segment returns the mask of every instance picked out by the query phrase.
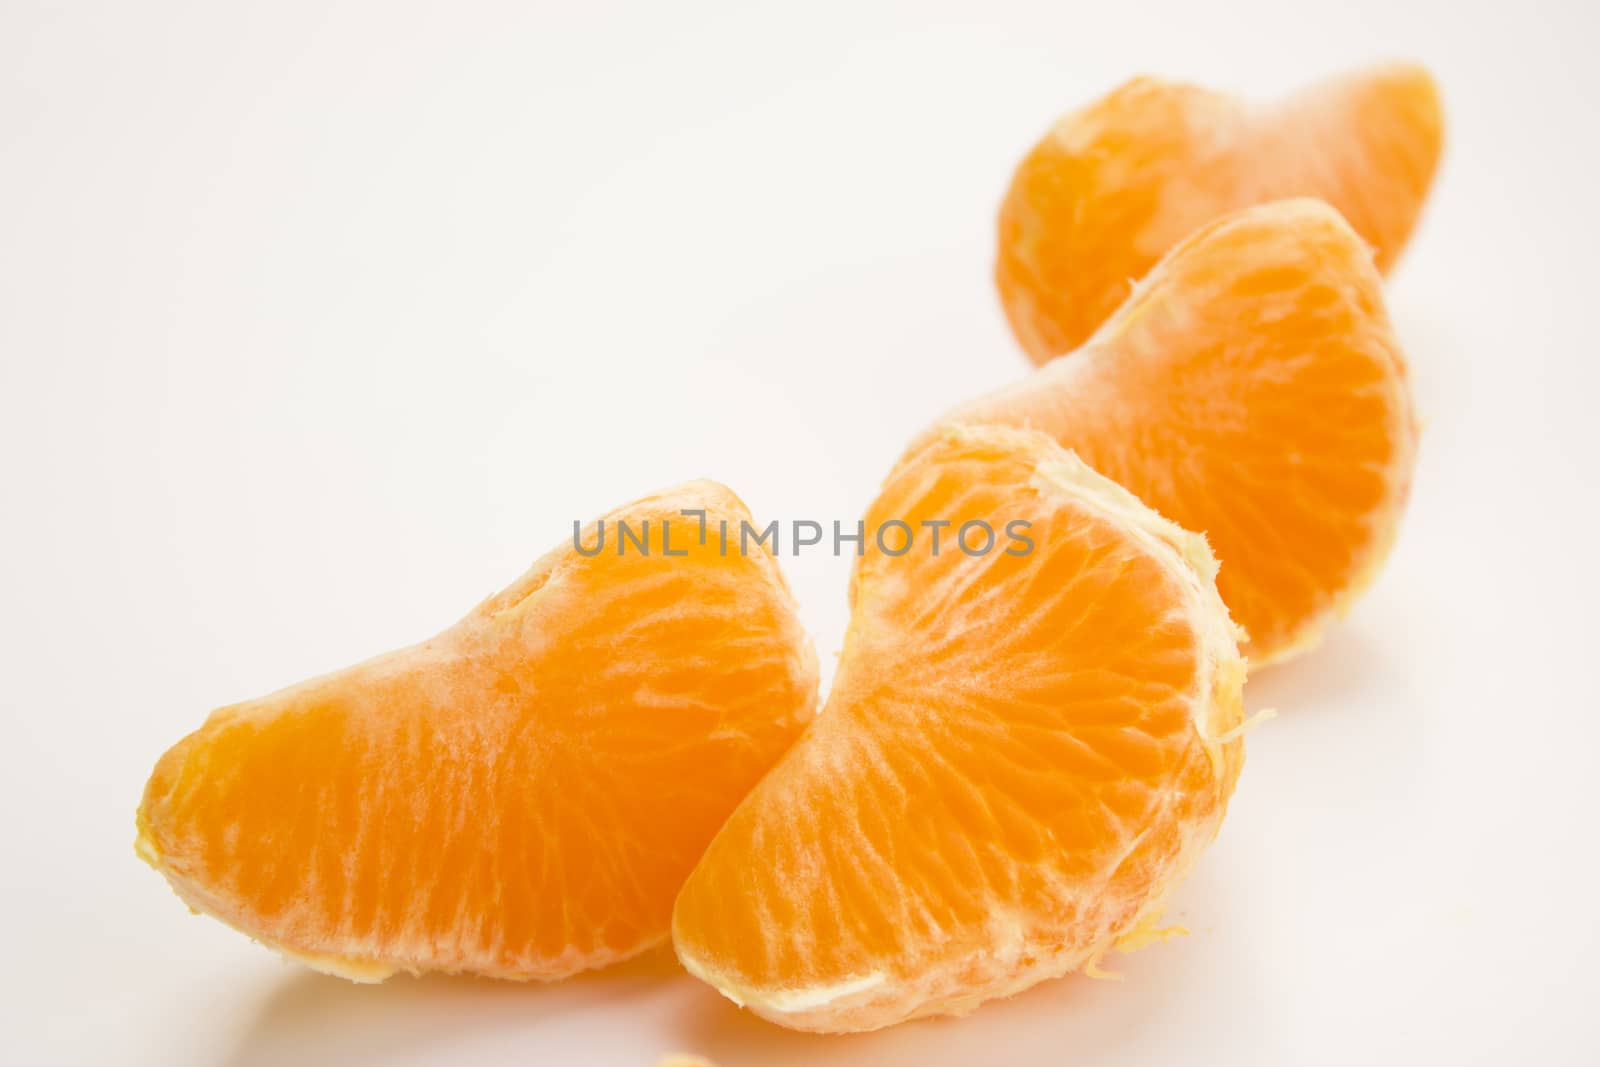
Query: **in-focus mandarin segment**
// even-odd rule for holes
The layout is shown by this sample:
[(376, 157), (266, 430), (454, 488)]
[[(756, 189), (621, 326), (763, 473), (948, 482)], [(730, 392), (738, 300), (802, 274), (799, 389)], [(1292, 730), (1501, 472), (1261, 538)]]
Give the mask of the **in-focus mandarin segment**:
[[(682, 509), (704, 509), (708, 522), (748, 520), (743, 503), (720, 484), (697, 481), (606, 515), (604, 551), (589, 558), (567, 544), (543, 557), (518, 581), (433, 639), (260, 699), (222, 709), (159, 760), (138, 813), (138, 850), (191, 906), (323, 971), (377, 981), (398, 969), (456, 971), (519, 979), (553, 979), (630, 956), (666, 938), (673, 896), (718, 826), (810, 720), (816, 701), (816, 663), (774, 559), (761, 551), (722, 554)], [(617, 552), (618, 521), (643, 538)], [(592, 550), (600, 530), (591, 525), (581, 543)]]
[(1270, 105), (1255, 105), (1227, 94), (1142, 76), (1061, 120), (1019, 165), (1000, 212), (995, 276), (1004, 307), (1022, 347), (1039, 363), (1079, 347), (1128, 295), (1132, 285), (1187, 234), (1225, 214), (1276, 199), (1315, 197), (1333, 204), (1375, 251), (1379, 270), (1387, 271), (1401, 252), (1420, 214), (1441, 155), (1443, 120), (1438, 90), (1427, 72), (1416, 66), (1392, 64), (1325, 81)]
[(1047, 433), (1171, 520), (1205, 535), (1222, 564), (1219, 587), (1234, 619), (1247, 633), (1246, 651), (1257, 666), (1313, 644), (1329, 621), (1376, 575), (1394, 539), (1409, 491), (1418, 434), (1405, 361), (1388, 318), (1370, 251), (1337, 214), (1322, 202), (1302, 200), (1263, 205), (1216, 221), (1184, 241), (1141, 282), (1134, 294), (1082, 349), (1049, 363), (1018, 384), (957, 408), (942, 420), (1025, 425)]
[[(953, 1013), (1096, 962), (1117, 943), (1150, 930), (1168, 893), (1216, 832), (1242, 762), (1240, 693), (1244, 670), (1203, 539), (1165, 521), (1042, 435), (997, 427), (952, 427), (929, 441), (893, 473), (866, 517), (868, 530), (898, 519), (919, 533), (910, 551), (892, 557), (870, 540), (851, 581), (852, 618), (829, 701), (805, 735), (732, 815), (690, 877), (674, 908), (674, 943), (685, 966), (733, 1000), (785, 1026), (822, 1031), (867, 1030), (926, 1014)], [(980, 520), (1022, 534), (970, 555), (950, 539), (964, 523)], [(936, 556), (923, 523), (951, 522)], [(967, 542), (976, 552), (986, 540), (976, 528)]]

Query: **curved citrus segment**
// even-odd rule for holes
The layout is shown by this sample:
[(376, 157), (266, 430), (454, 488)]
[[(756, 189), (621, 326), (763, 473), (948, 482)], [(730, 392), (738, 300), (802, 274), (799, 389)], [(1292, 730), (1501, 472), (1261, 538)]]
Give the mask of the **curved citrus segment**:
[(1135, 294), (1082, 349), (1042, 367), (1022, 382), (954, 410), (945, 420), (1004, 423), (1041, 429), (1174, 522), (1204, 534), (1222, 563), (1219, 587), (1233, 617), (1249, 635), (1245, 649), (1256, 666), (1307, 648), (1376, 573), (1392, 544), (1409, 490), (1417, 439), (1407, 367), (1385, 310), (1380, 281), (1369, 251), (1331, 207), (1304, 199), (1264, 205), (1228, 217), (1189, 237), (1141, 282)]
[[(552, 979), (630, 956), (665, 938), (673, 895), (726, 815), (797, 736), (815, 709), (816, 663), (774, 559), (762, 552), (722, 554), (715, 535), (700, 544), (698, 521), (679, 513), (702, 508), (712, 529), (750, 518), (741, 501), (721, 485), (702, 481), (638, 501), (606, 516), (604, 550), (590, 558), (569, 543), (542, 558), (517, 582), (429, 641), (247, 703), (224, 708), (159, 760), (138, 813), (138, 849), (187, 903), (318, 969), (360, 980), (380, 980), (397, 969), (463, 971), (508, 978)], [(616, 552), (619, 519), (636, 535)], [(591, 525), (580, 543), (593, 549), (600, 529)]]
[(1333, 204), (1376, 251), (1378, 267), (1386, 272), (1399, 255), (1416, 223), (1440, 158), (1443, 123), (1440, 99), (1432, 78), (1419, 67), (1395, 64), (1322, 82), (1270, 106), (1253, 105), (1227, 94), (1146, 77), (1133, 80), (1089, 106), (1062, 119), (1019, 165), (1000, 212), (995, 280), (1016, 336), (1036, 363), (1079, 347), (1159, 259), (1190, 232), (1230, 212), (1277, 199), (1314, 196)]
[[(903, 521), (918, 539), (899, 556), (871, 541), (852, 578), (852, 621), (827, 707), (719, 832), (678, 897), (673, 920), (674, 945), (686, 967), (735, 1001), (785, 1026), (822, 1031), (866, 1030), (918, 1016), (960, 1011), (1095, 962), (1122, 938), (1145, 928), (1219, 826), (1243, 756), (1237, 728), (1244, 670), (1203, 539), (1173, 526), (1042, 435), (994, 427), (952, 427), (896, 469), (867, 516), (867, 529)], [(987, 540), (976, 526), (961, 546), (960, 528), (981, 521), (1020, 535)], [(944, 520), (951, 524), (936, 555), (926, 535)], [(897, 531), (884, 540), (891, 551), (906, 541)]]

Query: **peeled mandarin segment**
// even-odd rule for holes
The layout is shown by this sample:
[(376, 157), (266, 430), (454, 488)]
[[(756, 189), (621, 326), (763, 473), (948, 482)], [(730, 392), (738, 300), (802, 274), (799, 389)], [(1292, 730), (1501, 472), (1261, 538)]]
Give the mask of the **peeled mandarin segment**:
[(1140, 283), (1133, 295), (1083, 348), (1048, 364), (1020, 383), (952, 411), (946, 420), (1030, 426), (1047, 433), (1171, 520), (1205, 535), (1222, 564), (1219, 586), (1233, 617), (1247, 632), (1246, 652), (1257, 666), (1308, 647), (1376, 573), (1392, 544), (1409, 490), (1418, 436), (1406, 365), (1387, 315), (1370, 251), (1335, 211), (1319, 201), (1299, 200), (1259, 206), (1212, 223), (1179, 245)]
[[(934, 438), (894, 472), (865, 520), (869, 531), (890, 520), (906, 521), (925, 540), (895, 557), (870, 541), (852, 579), (852, 621), (826, 708), (718, 833), (678, 897), (673, 922), (674, 945), (685, 966), (731, 999), (784, 1026), (817, 1031), (866, 1031), (918, 1016), (962, 1011), (1093, 963), (1119, 942), (1151, 926), (1169, 892), (1216, 833), (1242, 761), (1241, 743), (1228, 734), (1240, 722), (1243, 667), (1203, 539), (1165, 521), (1042, 435), (995, 427), (952, 428)], [(956, 541), (961, 524), (982, 519), (998, 531), (991, 550), (971, 555)], [(937, 556), (921, 523), (949, 519)], [(1012, 521), (1025, 521), (1032, 551), (1004, 533)], [(966, 543), (976, 551), (985, 540), (976, 527)]]
[(1227, 94), (1146, 77), (1133, 80), (1093, 104), (1062, 119), (1019, 165), (1000, 211), (996, 281), (1006, 313), (1023, 348), (1038, 364), (1080, 346), (1128, 295), (1133, 283), (1190, 232), (1230, 212), (1277, 199), (1314, 196), (1333, 204), (1376, 252), (1378, 267), (1386, 272), (1398, 257), (1417, 221), (1441, 154), (1443, 122), (1438, 90), (1426, 71), (1411, 65), (1388, 65), (1328, 80), (1268, 106), (1254, 106)]
[[(774, 559), (762, 552), (722, 554), (715, 531), (722, 518), (734, 529), (750, 515), (730, 490), (699, 481), (637, 502), (606, 516), (604, 549), (591, 558), (565, 545), (541, 559), (523, 578), (429, 641), (247, 703), (222, 709), (159, 760), (138, 813), (138, 850), (190, 905), (317, 969), (359, 980), (380, 980), (396, 970), (469, 972), (505, 978), (550, 980), (628, 957), (666, 938), (673, 897), (717, 827), (810, 720), (816, 701), (816, 663)], [(637, 534), (648, 525), (647, 556), (632, 542), (616, 554), (618, 520)], [(681, 509), (704, 509), (712, 535), (701, 545), (699, 522)], [(599, 531), (592, 525), (580, 542), (593, 549)]]

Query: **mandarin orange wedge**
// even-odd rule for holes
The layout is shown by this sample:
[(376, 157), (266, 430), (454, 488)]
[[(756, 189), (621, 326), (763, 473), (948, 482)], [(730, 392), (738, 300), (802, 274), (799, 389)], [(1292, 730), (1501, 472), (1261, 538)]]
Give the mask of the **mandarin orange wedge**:
[[(609, 538), (592, 558), (569, 543), (543, 557), (523, 577), (433, 639), (256, 700), (225, 708), (160, 758), (139, 807), (137, 848), (189, 905), (314, 968), (361, 981), (378, 981), (397, 970), (466, 972), (513, 979), (553, 979), (630, 956), (666, 938), (673, 896), (719, 825), (812, 718), (817, 678), (814, 657), (775, 561), (763, 551), (724, 554), (682, 510), (703, 510), (709, 524), (749, 520), (740, 499), (717, 483), (697, 482), (637, 501), (605, 517)], [(594, 549), (600, 529), (592, 524), (580, 543)], [(617, 522), (627, 522), (635, 540), (616, 540)]]
[[(859, 1031), (929, 1014), (954, 1013), (1094, 963), (1119, 943), (1138, 942), (1150, 932), (1168, 895), (1217, 831), (1242, 762), (1241, 693), (1244, 669), (1204, 541), (1162, 518), (1041, 434), (998, 427), (950, 427), (930, 440), (893, 472), (866, 518), (867, 530), (891, 529), (883, 544), (870, 537), (851, 583), (852, 617), (829, 701), (805, 734), (732, 815), (687, 881), (675, 905), (672, 936), (684, 966), (733, 1000), (784, 1026), (817, 1031)], [(979, 522), (1022, 535), (987, 541)], [(937, 529), (946, 535), (937, 554), (927, 539)]]
[(1063, 117), (1018, 167), (1000, 212), (995, 277), (1005, 311), (1023, 348), (1038, 363), (1077, 348), (1128, 295), (1131, 285), (1190, 232), (1229, 212), (1276, 199), (1315, 196), (1336, 206), (1375, 252), (1380, 271), (1394, 264), (1416, 223), (1441, 155), (1443, 121), (1439, 96), (1432, 78), (1420, 67), (1391, 64), (1329, 80), (1269, 105), (1254, 105), (1227, 94), (1146, 77), (1133, 80), (1088, 107)]
[(1182, 527), (1204, 533), (1221, 562), (1220, 593), (1249, 638), (1244, 646), (1254, 666), (1287, 657), (1315, 642), (1332, 616), (1343, 610), (1377, 573), (1393, 541), (1410, 487), (1418, 433), (1405, 361), (1389, 321), (1370, 251), (1337, 213), (1321, 202), (1300, 199), (1255, 207), (1212, 223), (1175, 248), (1083, 348), (1043, 366), (1018, 384), (958, 407), (941, 421), (1001, 423), (1039, 428)]

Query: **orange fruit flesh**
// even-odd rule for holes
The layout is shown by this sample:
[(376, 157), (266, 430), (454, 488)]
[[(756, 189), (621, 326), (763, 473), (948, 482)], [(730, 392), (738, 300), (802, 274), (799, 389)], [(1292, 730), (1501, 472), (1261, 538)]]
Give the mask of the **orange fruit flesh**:
[(1179, 245), (1141, 282), (1134, 294), (1083, 348), (1047, 364), (1018, 384), (954, 409), (945, 421), (1005, 423), (1042, 430), (1177, 524), (1205, 534), (1222, 564), (1219, 586), (1233, 617), (1248, 633), (1247, 651), (1255, 665), (1290, 656), (1311, 643), (1377, 572), (1392, 543), (1409, 489), (1417, 434), (1405, 361), (1384, 309), (1381, 281), (1367, 248), (1331, 207), (1303, 199), (1265, 205), (1218, 220)]
[(1203, 541), (1170, 525), (1041, 435), (988, 427), (948, 429), (896, 470), (866, 518), (869, 532), (887, 520), (968, 522), (1027, 520), (1034, 551), (1006, 539), (977, 557), (947, 543), (936, 557), (923, 547), (893, 558), (871, 543), (852, 580), (852, 620), (826, 709), (719, 832), (677, 899), (672, 930), (685, 967), (736, 1001), (787, 1027), (826, 1031), (867, 1030), (921, 1015), (956, 1012), (1096, 961), (1118, 941), (1153, 921), (1165, 896), (1216, 831), (1243, 758), (1240, 743), (1225, 736), (1240, 722), (1243, 668)]
[(1376, 253), (1377, 265), (1386, 272), (1395, 262), (1416, 224), (1441, 155), (1443, 120), (1437, 86), (1421, 67), (1394, 64), (1332, 79), (1263, 107), (1226, 94), (1150, 78), (1136, 78), (1093, 104), (1062, 119), (1019, 165), (1000, 211), (995, 277), (1005, 310), (1022, 347), (1038, 364), (1079, 347), (1128, 295), (1133, 284), (1186, 235), (1224, 215), (1268, 201), (1300, 197), (1320, 198), (1335, 206)]
[[(678, 887), (725, 816), (796, 737), (815, 709), (816, 664), (775, 561), (763, 552), (720, 554), (716, 536), (698, 543), (698, 524), (679, 510), (704, 508), (710, 523), (749, 519), (738, 497), (716, 483), (698, 482), (636, 502), (607, 516), (608, 540), (592, 559), (565, 544), (454, 626), (429, 641), (253, 701), (222, 709), (159, 760), (138, 813), (138, 849), (189, 904), (320, 970), (362, 980), (378, 980), (398, 969), (462, 971), (507, 978), (551, 979), (627, 957), (663, 940)], [(614, 551), (617, 520), (648, 529), (649, 554)], [(593, 548), (598, 529), (591, 525), (582, 542)]]

